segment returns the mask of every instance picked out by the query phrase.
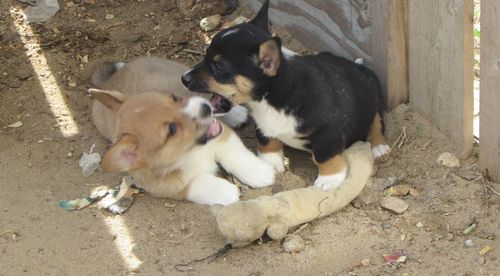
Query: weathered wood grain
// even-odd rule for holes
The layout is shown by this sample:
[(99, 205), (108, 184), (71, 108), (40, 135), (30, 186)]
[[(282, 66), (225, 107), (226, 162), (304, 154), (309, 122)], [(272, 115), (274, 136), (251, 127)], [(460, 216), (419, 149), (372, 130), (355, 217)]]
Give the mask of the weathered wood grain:
[[(408, 100), (407, 49), (407, 0), (272, 0), (270, 7), (270, 19), (272, 23), (285, 28), (302, 43), (313, 51), (328, 51), (350, 59), (363, 58), (365, 65), (375, 70), (381, 81), (383, 89), (387, 92), (386, 98), (389, 109)], [(252, 9), (256, 11), (260, 8), (262, 0), (248, 0), (244, 2)]]
[[(269, 16), (272, 23), (285, 28), (302, 43), (313, 51), (331, 51), (336, 54), (350, 59), (363, 58), (366, 63), (371, 64), (372, 60), (371, 51), (371, 37), (370, 33), (371, 19), (368, 14), (366, 0), (330, 0), (326, 1), (316, 0), (272, 0), (270, 4), (270, 11)], [(261, 7), (262, 0), (248, 0), (244, 2), (255, 11)]]
[(480, 95), (480, 135), (479, 158), (480, 166), (483, 172), (487, 172), (492, 179), (496, 181), (500, 181), (500, 81), (500, 2), (496, 0), (481, 0), (481, 42)]
[(448, 135), (457, 146), (460, 155), (464, 158), (468, 156), (472, 150), (473, 92), (473, 75), (472, 71), (473, 39), (472, 27), (473, 7), (473, 0), (449, 0), (445, 1), (425, 0), (409, 0), (409, 70), (410, 104), (437, 126), (444, 133)]

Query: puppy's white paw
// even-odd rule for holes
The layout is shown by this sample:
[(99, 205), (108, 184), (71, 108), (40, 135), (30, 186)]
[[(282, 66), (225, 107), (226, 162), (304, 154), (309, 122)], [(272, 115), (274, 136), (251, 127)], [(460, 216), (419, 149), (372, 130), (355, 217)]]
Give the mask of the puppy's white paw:
[(239, 189), (236, 185), (230, 183), (224, 179), (213, 176), (208, 177), (200, 177), (196, 179), (189, 185), (189, 189), (187, 195), (187, 199), (191, 201), (199, 204), (210, 205), (214, 205), (219, 204), (224, 206), (239, 201), (240, 194)]
[(273, 184), (275, 179), (275, 170), (270, 164), (259, 159), (255, 158), (254, 161), (248, 163), (248, 172), (242, 177), (240, 179), (243, 183), (251, 187), (256, 188), (264, 187), (269, 186)]
[(328, 175), (319, 175), (317, 179), (315, 181), (313, 186), (318, 187), (325, 191), (328, 191), (333, 188), (338, 188), (346, 178), (347, 174), (347, 168), (342, 171), (336, 174)]
[(284, 160), (284, 156), (283, 151), (278, 151), (280, 152), (272, 152), (264, 153), (258, 152), (258, 157), (262, 160), (272, 165), (272, 166), (276, 171), (278, 173), (283, 173), (285, 170)]
[(247, 121), (248, 115), (248, 110), (244, 107), (240, 105), (236, 105), (226, 114), (222, 117), (222, 119), (226, 124), (232, 128), (237, 128)]
[(388, 158), (389, 155), (391, 150), (389, 146), (385, 144), (381, 144), (372, 148), (372, 154), (375, 160), (379, 160), (377, 159), (383, 160), (387, 158)]

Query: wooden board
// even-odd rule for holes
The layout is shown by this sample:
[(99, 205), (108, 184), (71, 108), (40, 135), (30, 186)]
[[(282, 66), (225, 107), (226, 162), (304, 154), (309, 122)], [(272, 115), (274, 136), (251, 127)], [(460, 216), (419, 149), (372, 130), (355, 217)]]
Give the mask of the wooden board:
[[(314, 51), (330, 51), (336, 54), (350, 59), (363, 58), (365, 65), (375, 70), (381, 81), (384, 91), (387, 91), (387, 98), (390, 110), (399, 103), (408, 101), (407, 52), (406, 20), (407, 0), (271, 0), (270, 11), (270, 21), (274, 24), (285, 28), (304, 45)], [(260, 8), (262, 0), (246, 0), (246, 4), (255, 11)]]
[(473, 0), (451, 0), (447, 1), (425, 0), (409, 0), (409, 73), (410, 103), (419, 112), (431, 121), (457, 145), (459, 155), (463, 158), (467, 157), (471, 153), (473, 142), (472, 138), (473, 106), (473, 58), (473, 34), (472, 30)]
[(372, 6), (372, 16), (373, 20), (372, 33), (372, 55), (374, 60), (373, 66), (382, 81), (383, 88), (387, 93), (386, 100), (389, 111), (399, 104), (407, 102), (409, 98), (408, 81), (408, 0), (375, 0), (370, 2)]
[(500, 2), (497, 0), (481, 0), (481, 38), (480, 99), (480, 134), (479, 157), (480, 166), (483, 172), (487, 172), (492, 179), (496, 181), (500, 181), (500, 110), (499, 106), (500, 102)]

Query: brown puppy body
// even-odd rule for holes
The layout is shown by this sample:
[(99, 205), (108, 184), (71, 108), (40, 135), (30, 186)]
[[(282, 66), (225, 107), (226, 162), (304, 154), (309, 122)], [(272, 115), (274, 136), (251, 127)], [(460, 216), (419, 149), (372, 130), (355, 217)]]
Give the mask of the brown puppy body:
[(93, 84), (100, 89), (92, 89), (91, 93), (96, 99), (92, 112), (94, 121), (100, 132), (113, 143), (103, 159), (103, 167), (105, 171), (130, 173), (138, 184), (154, 196), (188, 200), (202, 204), (229, 204), (238, 200), (240, 191), (234, 184), (216, 176), (218, 163), (244, 183), (255, 188), (270, 185), (274, 182), (274, 171), (272, 167), (259, 159), (245, 147), (233, 131), (215, 119), (210, 104), (206, 99), (197, 96), (186, 98), (187, 92), (180, 82), (180, 73), (185, 67), (172, 61), (154, 58), (140, 58), (127, 64), (119, 63), (105, 65), (94, 74)]

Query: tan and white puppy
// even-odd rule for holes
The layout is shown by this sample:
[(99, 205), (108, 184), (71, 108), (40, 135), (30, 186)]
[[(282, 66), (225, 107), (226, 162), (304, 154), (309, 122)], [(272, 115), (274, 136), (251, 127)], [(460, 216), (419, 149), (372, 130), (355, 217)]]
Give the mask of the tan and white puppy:
[[(90, 93), (96, 98), (93, 108), (93, 119), (99, 131), (114, 144), (103, 157), (103, 170), (111, 172), (126, 172), (131, 174), (138, 185), (154, 196), (186, 200), (209, 205), (218, 204), (227, 205), (239, 200), (239, 188), (225, 179), (217, 177), (218, 163), (242, 182), (254, 188), (268, 186), (274, 182), (274, 170), (272, 166), (261, 160), (245, 147), (237, 135), (228, 127), (215, 119), (213, 109), (207, 99), (197, 96), (187, 97), (188, 93), (180, 81), (181, 73), (187, 68), (175, 62), (158, 58), (140, 58), (127, 63), (108, 63), (101, 66), (93, 75), (92, 84), (99, 89), (91, 89)], [(225, 115), (228, 120), (242, 121), (242, 110)]]

